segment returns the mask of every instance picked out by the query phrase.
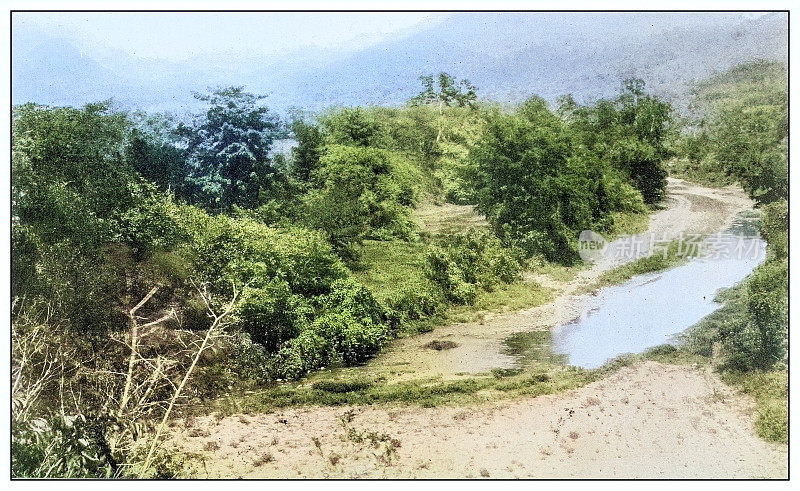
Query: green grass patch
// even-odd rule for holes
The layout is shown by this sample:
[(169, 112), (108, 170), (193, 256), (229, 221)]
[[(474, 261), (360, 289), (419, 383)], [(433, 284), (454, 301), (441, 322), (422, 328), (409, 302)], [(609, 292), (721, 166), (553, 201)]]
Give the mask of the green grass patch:
[(583, 291), (586, 292), (612, 285), (620, 284), (638, 275), (665, 270), (681, 264), (687, 261), (689, 257), (680, 251), (679, 243), (676, 239), (667, 246), (665, 254), (660, 250), (652, 254), (619, 266), (605, 272), (593, 283), (585, 287)]
[(726, 371), (722, 373), (722, 378), (726, 383), (755, 398), (758, 413), (756, 427), (759, 436), (768, 441), (783, 443), (788, 443), (788, 369), (782, 366), (769, 371), (750, 371), (746, 372), (734, 371)]
[(373, 385), (373, 381), (360, 379), (344, 380), (338, 380), (332, 379), (330, 380), (321, 380), (313, 383), (312, 388), (319, 391), (336, 394), (360, 391), (367, 389)]
[(432, 234), (456, 234), (463, 233), (473, 228), (488, 228), (489, 225), (484, 216), (476, 212), (473, 206), (436, 202), (437, 198), (431, 196), (415, 208), (413, 215), (421, 232)]
[(517, 282), (519, 283), (501, 284), (497, 286), (491, 291), (481, 291), (476, 299), (472, 308), (478, 311), (500, 312), (507, 311), (515, 311), (525, 308), (529, 308), (545, 304), (553, 299), (553, 291), (540, 285), (535, 282)]
[(650, 214), (646, 213), (618, 212), (612, 214), (614, 224), (607, 233), (606, 240), (613, 240), (618, 237), (625, 235), (634, 235), (641, 234), (647, 231), (649, 223)]
[(357, 270), (353, 272), (356, 279), (368, 288), (378, 300), (383, 301), (396, 292), (405, 290), (408, 286), (429, 283), (423, 274), (426, 246), (424, 242), (386, 241), (365, 240), (363, 245), (360, 266)]
[(326, 406), (392, 404), (409, 404), (426, 407), (473, 404), (521, 395), (543, 395), (579, 387), (596, 379), (595, 371), (589, 371), (571, 367), (552, 367), (547, 373), (539, 368), (533, 373), (528, 370), (510, 370), (454, 380), (424, 379), (392, 383), (383, 382), (377, 379), (356, 389), (344, 379), (338, 379), (335, 384), (323, 379), (310, 384), (284, 383), (256, 392), (234, 394), (218, 399), (206, 408), (224, 415), (266, 413), (285, 407), (296, 406)]
[(571, 266), (567, 266), (556, 263), (552, 263), (542, 258), (534, 258), (529, 261), (529, 269), (536, 273), (545, 275), (555, 281), (566, 283), (574, 280), (579, 272), (589, 267), (589, 263), (581, 262)]

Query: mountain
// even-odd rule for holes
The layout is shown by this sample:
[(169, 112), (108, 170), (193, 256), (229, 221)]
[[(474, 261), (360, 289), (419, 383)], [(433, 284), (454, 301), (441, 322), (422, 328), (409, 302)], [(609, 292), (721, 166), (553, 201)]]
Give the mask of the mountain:
[(461, 13), (410, 29), (369, 47), (355, 50), (307, 48), (278, 57), (260, 54), (255, 47), (252, 52), (210, 57), (199, 56), (183, 62), (138, 58), (125, 53), (99, 49), (81, 51), (64, 38), (32, 30), (28, 25), (15, 28), (12, 37), (12, 101), (76, 105), (112, 97), (123, 107), (156, 111), (181, 111), (194, 105), (190, 92), (220, 85), (245, 85), (250, 91), (269, 94), (269, 104), (281, 110), (293, 106), (314, 109), (335, 105), (402, 103), (420, 90), (418, 75), (447, 71), (458, 78), (467, 78), (479, 88), (479, 96), (513, 104), (535, 93), (551, 101), (569, 92), (582, 102), (615, 94), (624, 78), (635, 76), (645, 79), (650, 89), (683, 108), (685, 97), (696, 82), (743, 62), (759, 59), (786, 61), (788, 56), (788, 15), (780, 12), (755, 17), (738, 13)]

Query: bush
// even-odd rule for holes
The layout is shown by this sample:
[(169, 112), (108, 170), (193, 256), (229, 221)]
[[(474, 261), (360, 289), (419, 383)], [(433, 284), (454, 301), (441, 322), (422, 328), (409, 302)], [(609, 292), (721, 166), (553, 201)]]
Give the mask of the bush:
[(365, 238), (385, 239), (394, 237), (407, 238), (413, 231), (409, 207), (414, 200), (413, 178), (405, 171), (410, 167), (403, 157), (387, 150), (357, 146), (327, 145), (324, 150), (317, 169), (312, 174), (313, 189), (305, 196), (304, 202), (308, 211), (304, 217), (307, 225), (323, 232), (339, 254), (346, 258), (357, 258), (354, 253)]
[(273, 352), (284, 342), (297, 336), (307, 324), (313, 310), (306, 298), (292, 293), (288, 283), (281, 279), (272, 279), (265, 286), (258, 288), (246, 287), (242, 294), (242, 299), (237, 312), (242, 330), (249, 335), (253, 342), (263, 345), (268, 351)]
[(28, 420), (15, 420), (12, 426), (12, 477), (21, 478), (104, 478), (115, 477), (117, 469), (109, 448), (97, 443), (96, 434), (101, 430), (83, 415), (69, 416), (56, 413)]
[(360, 391), (370, 388), (373, 384), (370, 380), (321, 380), (312, 384), (313, 389), (331, 393), (344, 393)]
[(446, 250), (439, 247), (433, 246), (430, 251), (426, 254), (426, 261), (424, 273), (428, 279), (441, 288), (447, 300), (456, 304), (469, 304), (473, 302), (477, 294), (477, 291), (474, 284), (468, 283), (463, 272), (455, 262), (451, 259)]
[(335, 281), (332, 285), (330, 293), (320, 299), (322, 311), (349, 315), (361, 322), (379, 324), (383, 322), (385, 317), (384, 310), (368, 289), (353, 279), (349, 278)]
[(784, 261), (766, 263), (758, 267), (747, 281), (744, 300), (746, 314), (743, 319), (735, 319), (723, 324), (720, 334), (730, 353), (728, 362), (731, 367), (742, 370), (757, 369), (766, 369), (784, 358), (786, 354), (788, 330), (788, 264)]
[(376, 354), (387, 338), (387, 330), (384, 324), (375, 324), (367, 319), (361, 322), (348, 313), (328, 313), (316, 319), (310, 328), (330, 341), (333, 349), (345, 365), (351, 365), (363, 362)]
[(775, 259), (784, 259), (788, 257), (788, 233), (789, 229), (788, 220), (788, 201), (782, 199), (763, 206), (763, 219), (761, 227), (761, 233), (764, 238), (769, 244), (769, 249)]
[(504, 248), (497, 237), (488, 232), (473, 229), (464, 234), (439, 237), (437, 246), (433, 246), (427, 254), (425, 272), (427, 278), (441, 288), (447, 300), (459, 304), (468, 304), (474, 301), (478, 288), (490, 291), (499, 283), (511, 283), (519, 279), (522, 268), (522, 252), (511, 248)]
[(433, 316), (439, 312), (443, 306), (443, 299), (438, 295), (429, 287), (425, 285), (415, 285), (410, 288), (405, 288), (403, 291), (394, 293), (386, 302), (388, 310), (388, 315), (393, 326), (396, 327), (400, 324), (406, 321), (413, 321), (422, 320)]
[(519, 279), (522, 267), (522, 252), (513, 248), (505, 248), (497, 237), (487, 231), (471, 229), (467, 233), (443, 237), (440, 241), (448, 251), (449, 255), (464, 273), (467, 281), (478, 285), (485, 289), (490, 289), (498, 282), (511, 283)]
[(329, 365), (336, 360), (336, 354), (329, 339), (311, 327), (301, 333), (295, 338), (285, 343), (273, 360), (273, 372), (277, 378), (296, 380), (313, 370)]
[(347, 276), (347, 270), (320, 233), (299, 227), (279, 228), (270, 227), (249, 218), (213, 217), (191, 206), (184, 206), (179, 209), (178, 216), (188, 247), (195, 259), (199, 275), (226, 291), (230, 289), (230, 282), (234, 281), (239, 285), (249, 284), (252, 288), (260, 288), (276, 277), (286, 281), (294, 294), (309, 296), (329, 293), (333, 281)]

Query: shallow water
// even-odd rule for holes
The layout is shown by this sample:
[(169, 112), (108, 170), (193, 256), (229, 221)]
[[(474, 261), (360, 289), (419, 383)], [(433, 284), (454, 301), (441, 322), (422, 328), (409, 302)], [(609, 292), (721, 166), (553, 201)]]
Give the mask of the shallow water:
[[(592, 303), (593, 308), (572, 321), (549, 330), (519, 332), (505, 339), (502, 353), (516, 359), (516, 365), (528, 365), (538, 361), (563, 363), (586, 368), (595, 368), (620, 355), (627, 353), (641, 353), (652, 347), (664, 344), (677, 344), (679, 335), (722, 306), (714, 300), (719, 290), (733, 286), (742, 280), (764, 259), (766, 243), (758, 237), (758, 214), (750, 212), (738, 216), (733, 226), (724, 232), (695, 242), (694, 237), (687, 237), (686, 250), (693, 248), (698, 257), (686, 264), (663, 272), (640, 275), (620, 285), (601, 289)], [(612, 252), (620, 245), (618, 241), (607, 249)], [(659, 253), (656, 245), (653, 253)]]
[(659, 344), (677, 344), (677, 335), (722, 306), (713, 300), (720, 289), (733, 286), (747, 276), (764, 259), (766, 243), (757, 236), (755, 217), (747, 215), (740, 217), (729, 230), (701, 241), (700, 256), (681, 266), (663, 272), (640, 275), (623, 284), (599, 290), (596, 307), (570, 323), (555, 327), (552, 331), (552, 350), (555, 355), (561, 355), (567, 364), (587, 368), (597, 368), (614, 357), (627, 353), (640, 353)]

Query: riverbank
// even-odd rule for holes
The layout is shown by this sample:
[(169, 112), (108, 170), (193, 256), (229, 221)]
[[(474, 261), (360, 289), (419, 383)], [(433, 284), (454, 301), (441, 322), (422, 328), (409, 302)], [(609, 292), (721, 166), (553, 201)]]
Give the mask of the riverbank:
[[(430, 392), (442, 391), (442, 398), (424, 399), (423, 404), (451, 400), (440, 407), (401, 406), (406, 400), (399, 396), (393, 404), (270, 409), (268, 413), (192, 418), (173, 433), (173, 443), (181, 450), (201, 457), (196, 477), (665, 477), (709, 478), (786, 477), (786, 446), (764, 442), (754, 433), (754, 400), (727, 387), (706, 365), (671, 365), (648, 360), (614, 370), (600, 380), (585, 378), (571, 385), (562, 368), (542, 378), (542, 383), (564, 383), (559, 393), (544, 389), (510, 391), (505, 399), (484, 396), (469, 384), (514, 372), (518, 360), (503, 341), (518, 333), (547, 332), (552, 326), (569, 321), (592, 307), (594, 295), (580, 293), (622, 262), (610, 260), (598, 262), (567, 279), (540, 273), (537, 280), (554, 290), (556, 299), (547, 305), (512, 313), (488, 314), (481, 321), (453, 324), (422, 335), (396, 340), (388, 350), (364, 366), (337, 373), (319, 373), (297, 388), (297, 392), (323, 381), (366, 380), (390, 389), (430, 388)], [(651, 216), (649, 232), (668, 241), (687, 234), (709, 234), (729, 227), (736, 215), (753, 205), (738, 188), (710, 189), (671, 179), (667, 207)], [(529, 372), (510, 376), (508, 384), (532, 380)], [(468, 394), (460, 404), (451, 404), (462, 394)]]
[[(407, 381), (420, 378), (439, 377), (445, 380), (455, 380), (486, 372), (494, 368), (513, 368), (516, 363), (515, 357), (507, 353), (503, 341), (515, 333), (549, 329), (554, 326), (568, 322), (596, 306), (596, 297), (586, 293), (587, 288), (595, 287), (604, 274), (624, 264), (633, 258), (611, 256), (601, 260), (567, 278), (531, 272), (528, 279), (551, 289), (553, 301), (540, 306), (509, 313), (488, 313), (476, 321), (450, 324), (420, 335), (397, 340), (383, 353), (368, 364), (366, 369), (372, 373), (379, 372), (390, 381)], [(731, 186), (717, 189), (707, 188), (677, 179), (669, 179), (665, 208), (651, 215), (648, 231), (639, 235), (637, 240), (648, 241), (651, 234), (661, 240), (671, 241), (692, 234), (712, 234), (729, 227), (739, 213), (752, 209), (753, 203), (741, 189)], [(435, 341), (446, 341), (454, 348), (445, 350), (431, 350), (424, 347)], [(619, 241), (630, 240), (622, 237)]]
[(369, 406), (292, 408), (268, 414), (232, 416), (218, 420), (213, 417), (198, 418), (177, 442), (183, 450), (205, 455), (205, 463), (198, 466), (197, 477), (254, 478), (483, 478), (786, 478), (786, 446), (761, 441), (752, 429), (753, 399), (735, 392), (704, 367), (670, 365), (648, 361), (622, 368), (605, 379), (565, 393), (472, 407), (447, 406), (434, 408)]

